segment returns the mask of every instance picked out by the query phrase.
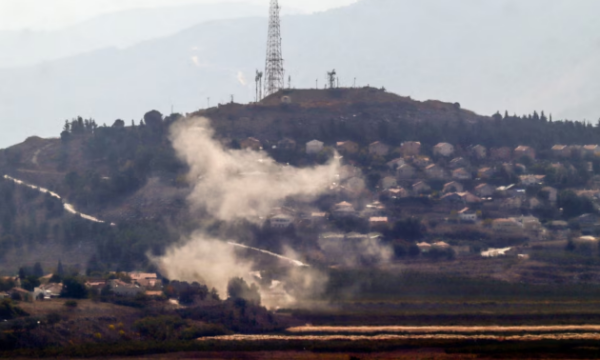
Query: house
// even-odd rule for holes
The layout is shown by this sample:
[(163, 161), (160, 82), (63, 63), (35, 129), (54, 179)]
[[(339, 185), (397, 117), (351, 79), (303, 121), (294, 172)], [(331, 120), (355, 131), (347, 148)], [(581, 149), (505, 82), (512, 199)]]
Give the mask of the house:
[(317, 154), (323, 149), (324, 145), (324, 143), (320, 141), (316, 140), (313, 140), (306, 143), (306, 153), (309, 154), (313, 154), (311, 155)]
[(495, 160), (509, 160), (511, 159), (512, 151), (510, 148), (506, 147), (503, 147), (499, 148), (492, 148), (490, 152), (490, 157)]
[(439, 241), (432, 244), (432, 248), (439, 249), (443, 250), (451, 248), (451, 247), (448, 243), (441, 241)]
[(248, 138), (241, 141), (239, 146), (243, 149), (248, 149), (258, 151), (258, 150), (262, 150), (262, 143), (257, 139), (252, 137), (248, 137)]
[(269, 218), (269, 223), (272, 228), (279, 229), (285, 229), (289, 227), (294, 221), (294, 217), (286, 214), (281, 213), (273, 216)]
[(430, 178), (441, 179), (445, 177), (445, 172), (443, 168), (435, 164), (431, 164), (425, 168), (425, 174)]
[(484, 183), (475, 187), (474, 191), (475, 195), (476, 195), (480, 197), (491, 197), (495, 193), (496, 189), (495, 187), (485, 183)]
[(336, 144), (336, 148), (340, 153), (353, 154), (357, 153), (359, 150), (359, 145), (356, 143), (352, 141), (343, 141), (341, 142), (337, 142)]
[(579, 224), (582, 234), (596, 234), (600, 229), (600, 216), (593, 214), (584, 214), (572, 220), (573, 222)]
[(400, 148), (403, 155), (406, 156), (417, 156), (420, 154), (421, 146), (421, 142), (409, 141), (407, 142), (402, 143)]
[(114, 279), (109, 281), (109, 285), (110, 289), (113, 293), (117, 295), (124, 296), (133, 297), (145, 291), (140, 286), (126, 283), (118, 279)]
[(600, 156), (600, 146), (596, 145), (584, 145), (582, 149), (582, 155), (588, 157), (593, 157)]
[(410, 197), (410, 193), (405, 189), (401, 187), (397, 188), (391, 188), (384, 191), (384, 195), (388, 196), (388, 197), (397, 199)]
[(156, 273), (131, 272), (129, 275), (133, 283), (136, 283), (143, 287), (148, 288), (153, 288), (160, 284), (160, 282)]
[(458, 193), (454, 192), (455, 193), (449, 193), (443, 196), (442, 196), (440, 200), (443, 202), (453, 204), (459, 203), (463, 203), (463, 199)]
[(492, 228), (494, 231), (501, 232), (509, 232), (507, 233), (514, 232), (518, 232), (522, 230), (522, 224), (516, 220), (511, 218), (512, 219), (499, 219), (493, 220), (492, 224)]
[(345, 188), (355, 193), (359, 193), (363, 191), (365, 189), (366, 185), (365, 181), (362, 178), (358, 177), (352, 177), (345, 182)]
[(402, 158), (397, 158), (392, 160), (385, 164), (390, 168), (390, 169), (395, 171), (396, 170), (401, 166), (406, 164), (405, 160)]
[(462, 180), (468, 180), (472, 179), (472, 177), (471, 173), (464, 168), (460, 168), (455, 170), (452, 172), (452, 177), (453, 179)]
[(533, 232), (537, 232), (542, 230), (543, 228), (541, 223), (538, 218), (531, 216), (525, 216), (520, 218), (520, 221), (525, 231)]
[(495, 174), (495, 170), (492, 168), (488, 167), (485, 167), (478, 169), (477, 176), (481, 179), (488, 179), (492, 178)]
[(458, 192), (460, 193), (456, 193), (460, 196), (464, 203), (470, 204), (479, 203), (481, 202), (481, 199), (478, 197), (474, 195), (469, 192)]
[(420, 181), (412, 185), (413, 194), (414, 193), (418, 195), (419, 194), (429, 193), (431, 192), (431, 188), (429, 185), (422, 181)]
[(49, 299), (56, 298), (60, 297), (63, 287), (63, 283), (51, 283), (43, 285), (34, 288), (34, 298), (38, 300), (41, 296), (44, 299)]
[(467, 207), (463, 209), (458, 212), (458, 216), (461, 222), (475, 222), (478, 220), (478, 216), (476, 211), (472, 210)]
[(388, 218), (386, 217), (372, 217), (369, 219), (369, 223), (370, 229), (383, 229), (387, 228), (388, 222)]
[(416, 174), (416, 169), (410, 165), (406, 164), (399, 167), (396, 172), (397, 174), (397, 178), (400, 179), (408, 179), (413, 178)]
[(432, 248), (431, 244), (425, 242), (421, 242), (416, 244), (419, 249), (420, 249), (421, 253), (428, 253), (431, 249)]
[(381, 180), (381, 188), (382, 190), (386, 190), (398, 186), (397, 181), (395, 177), (387, 176)]
[(457, 192), (462, 192), (465, 190), (464, 189), (463, 185), (457, 182), (453, 181), (452, 182), (446, 183), (443, 188), (442, 192), (444, 193)]
[(350, 217), (355, 215), (356, 211), (353, 205), (347, 202), (343, 202), (336, 204), (333, 208), (332, 213), (334, 216), (343, 218), (344, 217)]
[(522, 145), (517, 147), (514, 151), (514, 157), (515, 159), (519, 159), (523, 157), (527, 157), (533, 160), (535, 160), (536, 156), (535, 150), (532, 148), (528, 146), (522, 146)]
[(378, 141), (375, 142), (369, 145), (369, 152), (371, 155), (382, 156), (386, 156), (389, 152), (389, 146), (386, 145)]
[(311, 221), (313, 226), (323, 224), (327, 221), (327, 216), (329, 215), (325, 212), (312, 212), (310, 215), (310, 219)]
[(554, 145), (551, 150), (554, 156), (557, 157), (562, 158), (566, 158), (571, 156), (571, 149), (569, 146), (563, 145)]
[(278, 149), (283, 150), (292, 151), (296, 149), (296, 141), (292, 139), (288, 138), (283, 138), (285, 139), (280, 140), (277, 145)]
[(365, 217), (381, 217), (385, 215), (386, 208), (385, 207), (381, 202), (377, 201), (374, 202), (366, 205), (365, 210), (361, 214)]
[(545, 176), (543, 175), (521, 175), (522, 176), (519, 176), (520, 180), (520, 184), (524, 186), (529, 186), (534, 185), (541, 184), (544, 182)]
[(448, 143), (440, 143), (435, 146), (434, 145), (433, 151), (434, 155), (442, 156), (445, 157), (449, 157), (453, 155), (454, 153), (454, 146)]
[(485, 159), (487, 156), (487, 148), (481, 145), (477, 145), (472, 148), (472, 153), (475, 158), (479, 160)]
[(456, 169), (460, 168), (469, 167), (470, 165), (468, 161), (462, 157), (458, 157), (451, 160), (449, 166), (452, 169)]
[(547, 200), (553, 203), (557, 202), (558, 196), (558, 190), (552, 187), (548, 186), (543, 188), (542, 189), (541, 191), (547, 194)]
[(413, 160), (413, 164), (417, 167), (423, 169), (432, 164), (431, 158), (423, 156), (419, 156)]

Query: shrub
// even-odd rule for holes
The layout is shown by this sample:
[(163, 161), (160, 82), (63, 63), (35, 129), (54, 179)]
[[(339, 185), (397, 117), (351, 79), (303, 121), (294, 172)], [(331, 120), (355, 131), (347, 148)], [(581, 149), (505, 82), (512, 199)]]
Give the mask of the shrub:
[(77, 307), (78, 305), (77, 301), (73, 300), (69, 300), (64, 303), (64, 305), (65, 307), (72, 308), (72, 309)]

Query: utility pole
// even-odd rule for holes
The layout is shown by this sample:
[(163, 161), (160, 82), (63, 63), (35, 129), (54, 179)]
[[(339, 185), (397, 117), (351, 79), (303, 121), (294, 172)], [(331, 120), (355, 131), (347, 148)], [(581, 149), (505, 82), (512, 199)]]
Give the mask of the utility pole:
[(270, 9), (267, 49), (265, 70), (266, 80), (264, 91), (265, 97), (270, 95), (284, 88), (284, 71), (282, 53), (282, 42), (280, 24), (280, 8), (277, 0), (271, 0)]
[(207, 109), (210, 108), (210, 97), (207, 97)]

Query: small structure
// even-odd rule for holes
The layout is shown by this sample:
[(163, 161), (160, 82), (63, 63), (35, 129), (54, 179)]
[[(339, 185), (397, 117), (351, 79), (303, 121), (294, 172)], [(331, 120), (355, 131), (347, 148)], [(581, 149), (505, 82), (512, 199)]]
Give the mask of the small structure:
[(429, 193), (431, 192), (431, 188), (429, 185), (422, 181), (420, 181), (412, 185), (413, 194), (414, 193), (418, 195), (421, 194)]
[(477, 173), (478, 178), (483, 179), (488, 179), (492, 178), (495, 174), (495, 170), (493, 168), (487, 167), (482, 167), (484, 168), (480, 168)]
[(417, 156), (420, 154), (421, 146), (421, 142), (409, 141), (407, 142), (402, 143), (400, 148), (403, 155), (406, 156)]
[(318, 154), (323, 148), (324, 147), (324, 143), (320, 141), (316, 140), (313, 140), (306, 143), (306, 153), (311, 155)]
[(406, 164), (405, 160), (402, 158), (397, 158), (392, 160), (385, 164), (390, 168), (390, 169), (395, 171), (401, 166)]
[(542, 189), (541, 191), (547, 194), (547, 200), (551, 202), (552, 203), (556, 203), (558, 199), (558, 190), (555, 188), (548, 186), (547, 186), (543, 188)]
[(520, 179), (520, 184), (524, 186), (529, 186), (534, 185), (543, 184), (545, 177), (545, 175), (522, 175), (518, 178)]
[(458, 157), (451, 160), (449, 166), (451, 169), (455, 169), (469, 167), (470, 165), (468, 161), (462, 157)]
[(292, 151), (296, 149), (296, 141), (292, 139), (288, 138), (283, 138), (285, 139), (280, 140), (277, 145), (280, 150)]
[(341, 202), (333, 206), (332, 213), (332, 214), (337, 217), (343, 218), (344, 217), (350, 217), (355, 215), (356, 211), (353, 205), (347, 202)]
[(336, 149), (341, 153), (350, 154), (354, 154), (358, 152), (359, 150), (359, 145), (356, 143), (352, 141), (344, 141), (340, 142), (336, 142)]
[(425, 242), (421, 242), (416, 244), (419, 249), (420, 249), (421, 253), (427, 253), (431, 250), (432, 246), (431, 244)]
[(464, 168), (460, 168), (455, 170), (452, 172), (452, 177), (453, 179), (462, 180), (468, 180), (472, 179), (472, 177), (471, 173)]
[(442, 192), (445, 193), (456, 192), (456, 193), (465, 191), (463, 185), (455, 181), (451, 181), (453, 182), (446, 183), (443, 188)]
[(458, 215), (461, 222), (466, 222), (473, 223), (477, 221), (478, 217), (477, 212), (472, 210), (467, 207), (458, 212)]
[(435, 164), (431, 164), (425, 168), (425, 173), (429, 178), (442, 179), (445, 177), (445, 172), (443, 168)]
[(528, 146), (522, 146), (522, 145), (517, 147), (514, 151), (514, 157), (515, 159), (519, 159), (523, 157), (527, 157), (531, 159), (531, 160), (535, 160), (536, 156), (535, 150), (532, 148)]
[(44, 299), (49, 299), (56, 298), (60, 297), (63, 287), (63, 283), (51, 283), (47, 284), (38, 286), (40, 287), (35, 287), (33, 294), (35, 299), (39, 299), (41, 296)]
[(438, 143), (433, 149), (434, 156), (435, 155), (446, 157), (451, 157), (454, 153), (454, 146), (448, 143)]
[(554, 145), (551, 150), (552, 150), (553, 155), (556, 157), (563, 158), (567, 158), (571, 156), (571, 149), (569, 146), (563, 145)]
[(582, 149), (582, 155), (588, 157), (595, 157), (600, 156), (600, 146), (598, 145), (584, 145)]
[(475, 158), (479, 160), (485, 159), (487, 156), (487, 148), (481, 145), (477, 145), (472, 148), (472, 153)]
[(269, 218), (269, 223), (272, 228), (279, 229), (285, 229), (289, 227), (294, 221), (294, 217), (291, 216), (286, 214), (280, 213)]
[(387, 190), (389, 189), (398, 186), (397, 181), (395, 177), (387, 176), (388, 177), (384, 177), (381, 181), (381, 186), (382, 190)]
[(248, 137), (248, 138), (241, 141), (239, 146), (243, 149), (248, 149), (257, 151), (262, 149), (262, 143), (257, 139), (252, 137)]
[(484, 183), (475, 187), (474, 191), (475, 195), (479, 196), (480, 197), (489, 197), (493, 196), (494, 192), (495, 192), (496, 188), (488, 184)]
[(369, 225), (372, 231), (373, 230), (378, 230), (387, 228), (388, 223), (388, 218), (386, 217), (371, 217), (369, 220)]
[(384, 194), (391, 198), (399, 199), (403, 198), (407, 198), (410, 197), (410, 193), (405, 189), (401, 187), (396, 187), (398, 188), (391, 188), (384, 191)]
[(441, 241), (439, 241), (432, 244), (432, 248), (443, 250), (445, 250), (451, 248), (451, 247), (448, 243)]
[(401, 166), (397, 169), (397, 178), (400, 179), (409, 179), (413, 178), (416, 174), (416, 172), (415, 168), (410, 165), (406, 164)]
[(378, 141), (375, 142), (369, 145), (369, 152), (371, 155), (382, 156), (386, 156), (389, 152), (389, 146), (386, 145)]
[(518, 232), (522, 230), (522, 224), (517, 221), (517, 220), (511, 218), (509, 219), (498, 219), (494, 220), (492, 224), (492, 228), (494, 231), (501, 232), (505, 233)]
[(109, 286), (111, 291), (117, 295), (124, 296), (133, 297), (145, 291), (140, 286), (126, 283), (118, 279), (114, 279), (109, 281)]

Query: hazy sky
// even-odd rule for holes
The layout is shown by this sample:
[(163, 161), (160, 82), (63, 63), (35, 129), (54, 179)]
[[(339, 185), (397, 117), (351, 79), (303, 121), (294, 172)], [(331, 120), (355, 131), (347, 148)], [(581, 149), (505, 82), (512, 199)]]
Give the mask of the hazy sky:
[[(148, 7), (173, 6), (182, 4), (201, 3), (236, 2), (246, 2), (260, 4), (268, 4), (270, 0), (240, 0), (234, 1), (212, 0), (0, 0), (0, 30), (17, 29), (51, 29), (65, 26), (85, 20), (100, 14), (133, 8)], [(279, 0), (282, 7), (287, 6), (308, 12), (319, 11), (334, 7), (342, 6), (356, 2), (356, 0)]]

